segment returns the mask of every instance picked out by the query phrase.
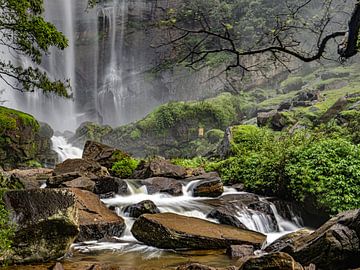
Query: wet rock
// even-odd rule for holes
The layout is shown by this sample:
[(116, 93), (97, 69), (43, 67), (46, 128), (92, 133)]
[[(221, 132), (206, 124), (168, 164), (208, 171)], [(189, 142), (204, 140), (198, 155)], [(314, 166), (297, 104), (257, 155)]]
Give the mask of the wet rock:
[(250, 245), (233, 245), (229, 247), (228, 247), (226, 251), (227, 255), (231, 257), (229, 258), (241, 258), (254, 255), (254, 247)]
[(192, 192), (194, 197), (219, 197), (224, 191), (223, 183), (222, 182), (220, 178), (216, 176), (208, 175), (210, 176), (203, 176), (196, 179), (199, 179), (199, 182), (195, 184), (192, 188)]
[(175, 196), (179, 196), (183, 194), (182, 191), (182, 183), (178, 180), (170, 178), (160, 177), (152, 177), (154, 178), (149, 178), (142, 181), (141, 180), (142, 185), (145, 185), (147, 189), (148, 194), (162, 193), (166, 193)]
[(127, 206), (124, 210), (124, 213), (128, 215), (130, 217), (137, 218), (143, 214), (153, 214), (160, 213), (160, 211), (157, 207), (153, 202), (149, 200), (146, 200), (139, 203), (132, 205)]
[(86, 176), (90, 178), (97, 178), (107, 176), (109, 176), (109, 173), (106, 168), (102, 166), (98, 163), (94, 161), (87, 160), (81, 159), (68, 159), (65, 161), (57, 165), (56, 166), (53, 172), (54, 176), (57, 176), (72, 173), (78, 173), (82, 176)]
[(96, 194), (100, 195), (109, 194), (115, 194), (124, 195), (128, 193), (128, 187), (127, 183), (123, 180), (119, 178), (108, 176), (104, 177), (101, 177), (95, 180), (95, 187), (93, 192)]
[(247, 229), (245, 225), (239, 220), (234, 216), (234, 210), (236, 209), (229, 209), (229, 207), (223, 206), (213, 209), (207, 216), (207, 218), (211, 218), (216, 220), (221, 224), (233, 226), (238, 228)]
[(303, 270), (303, 267), (298, 263), (289, 255), (285, 253), (275, 253), (271, 254), (267, 254), (262, 256), (256, 257), (252, 257), (246, 260), (243, 264), (239, 269), (240, 270)]
[(285, 250), (290, 248), (289, 247), (295, 248), (294, 247), (296, 242), (300, 239), (311, 234), (313, 232), (310, 230), (306, 229), (302, 229), (285, 235), (281, 237), (275, 241), (265, 248), (266, 253), (267, 252), (279, 252), (283, 251), (286, 252)]
[(87, 141), (85, 144), (83, 153), (82, 158), (84, 159), (98, 162), (100, 165), (106, 167), (107, 169), (111, 169), (113, 165), (119, 158), (119, 156), (127, 156), (129, 155), (119, 149), (97, 142), (93, 141)]
[(263, 234), (255, 232), (209, 222), (205, 220), (183, 216), (171, 213), (152, 214), (146, 214), (139, 217), (135, 222), (131, 230), (132, 233), (136, 239), (148, 245), (166, 249), (223, 249), (233, 245), (238, 245), (247, 244), (252, 245), (256, 248), (261, 247), (266, 238)]
[(66, 190), (33, 189), (29, 190), (9, 191), (5, 193), (4, 200), (6, 207), (11, 212), (11, 219), (17, 226), (12, 248), (14, 252), (9, 260), (14, 263), (20, 263), (41, 262), (56, 259), (65, 255), (79, 232), (78, 213), (73, 192)]
[(296, 241), (294, 246), (289, 245), (285, 250), (299, 262), (304, 265), (314, 264), (320, 269), (338, 270), (343, 269), (360, 267), (360, 210), (354, 210), (341, 213), (331, 219), (310, 235), (300, 238)]
[(70, 189), (75, 195), (76, 201), (76, 205), (79, 210), (79, 218), (80, 232), (75, 242), (80, 242), (92, 240), (109, 239), (114, 236), (117, 237), (121, 236), (125, 228), (125, 224), (123, 219), (107, 208), (99, 199), (96, 195), (90, 192), (82, 190), (76, 189)]
[(148, 162), (142, 162), (134, 173), (132, 177), (132, 178), (137, 179), (145, 179), (155, 177), (165, 177), (177, 179), (183, 179), (187, 176), (187, 172), (185, 168), (181, 166), (178, 166), (173, 164), (169, 161), (159, 157), (158, 157)]
[(42, 184), (46, 182), (46, 180), (50, 177), (52, 173), (52, 169), (42, 168), (36, 168), (38, 169), (20, 170), (14, 170), (6, 172), (3, 173), (10, 178), (10, 181), (19, 183), (23, 188), (28, 189), (40, 188)]

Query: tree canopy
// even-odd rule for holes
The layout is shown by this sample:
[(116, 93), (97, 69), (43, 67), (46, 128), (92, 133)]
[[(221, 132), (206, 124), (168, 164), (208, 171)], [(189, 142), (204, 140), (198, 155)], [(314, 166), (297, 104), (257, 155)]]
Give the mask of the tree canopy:
[[(0, 77), (3, 81), (14, 89), (24, 92), (32, 91), (39, 89), (47, 93), (54, 93), (60, 96), (69, 97), (68, 89), (70, 88), (69, 81), (51, 80), (46, 73), (39, 66), (42, 61), (43, 55), (47, 54), (50, 47), (54, 46), (62, 50), (68, 46), (68, 42), (65, 36), (60, 32), (56, 28), (52, 23), (46, 21), (42, 15), (44, 9), (43, 4), (43, 0), (0, 0), (0, 49), (2, 56), (0, 59)], [(27, 57), (36, 65), (33, 66), (22, 66), (17, 59), (5, 59), (9, 54), (16, 58)]]
[(261, 71), (269, 69), (272, 64), (289, 68), (288, 64), (295, 58), (305, 62), (310, 62), (322, 59), (333, 58), (337, 55), (338, 60), (343, 60), (357, 54), (357, 43), (360, 24), (360, 4), (354, 0), (335, 1), (331, 0), (284, 0), (280, 6), (278, 1), (268, 0), (183, 0), (181, 4), (164, 9), (161, 25), (167, 29), (164, 40), (156, 46), (161, 47), (167, 46), (171, 48), (167, 57), (196, 69), (206, 66), (216, 60), (216, 64), (223, 64), (225, 72), (238, 67), (242, 72), (249, 71)]

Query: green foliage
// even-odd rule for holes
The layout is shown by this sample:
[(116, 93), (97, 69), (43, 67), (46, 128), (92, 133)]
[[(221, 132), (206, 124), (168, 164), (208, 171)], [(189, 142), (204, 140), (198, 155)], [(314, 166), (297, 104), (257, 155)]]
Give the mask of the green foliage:
[(223, 131), (219, 129), (212, 129), (212, 130), (207, 131), (205, 135), (207, 139), (210, 143), (217, 143), (223, 139), (224, 137), (224, 131)]
[(172, 163), (186, 168), (194, 168), (205, 167), (207, 163), (207, 161), (205, 158), (201, 157), (197, 157), (190, 159), (176, 158), (171, 160)]
[(15, 110), (0, 106), (0, 134), (2, 134), (6, 131), (18, 129), (19, 125), (26, 126), (28, 126), (34, 129), (34, 131), (35, 131), (39, 130), (40, 126), (36, 119), (32, 116), (28, 114)]
[(293, 194), (298, 200), (303, 201), (309, 198), (315, 198), (319, 207), (326, 207), (332, 213), (356, 208), (360, 208), (360, 148), (343, 139), (324, 139), (313, 143), (304, 147), (299, 147), (294, 152), (290, 161), (286, 164), (285, 171), (290, 180), (289, 187)]
[[(0, 8), (1, 12), (0, 19), (0, 30), (2, 45), (13, 53), (28, 56), (35, 64), (40, 64), (42, 60), (42, 56), (47, 53), (50, 47), (54, 46), (62, 50), (67, 47), (68, 43), (64, 35), (56, 29), (54, 25), (46, 21), (42, 16), (43, 10), (43, 0), (0, 0)], [(70, 97), (67, 91), (70, 87), (68, 81), (64, 82), (60, 81), (52, 81), (48, 78), (46, 73), (39, 68), (29, 67), (23, 67), (10, 62), (0, 61), (0, 77), (17, 90), (24, 91), (33, 91), (37, 89), (41, 89), (46, 93), (50, 92), (65, 97)], [(11, 84), (9, 78), (15, 78), (19, 84)]]
[(286, 133), (274, 132), (264, 128), (258, 128), (254, 126), (238, 126), (233, 128), (233, 149), (234, 155), (226, 159), (215, 162), (210, 162), (205, 165), (206, 170), (217, 170), (225, 182), (239, 182), (244, 183), (246, 190), (266, 195), (277, 196), (287, 199), (294, 199), (300, 202), (307, 200), (312, 200), (316, 207), (323, 209), (332, 214), (342, 211), (360, 207), (360, 153), (359, 147), (344, 137), (345, 131), (336, 125), (329, 124), (325, 126), (321, 126), (313, 131), (299, 131), (292, 135)]
[(116, 160), (113, 165), (110, 171), (112, 175), (121, 178), (126, 178), (131, 176), (139, 164), (139, 161), (120, 151), (118, 151), (113, 154), (112, 159)]
[(281, 83), (281, 87), (284, 91), (286, 93), (288, 92), (300, 90), (301, 88), (305, 83), (302, 77), (293, 77), (289, 76), (287, 79), (282, 82)]

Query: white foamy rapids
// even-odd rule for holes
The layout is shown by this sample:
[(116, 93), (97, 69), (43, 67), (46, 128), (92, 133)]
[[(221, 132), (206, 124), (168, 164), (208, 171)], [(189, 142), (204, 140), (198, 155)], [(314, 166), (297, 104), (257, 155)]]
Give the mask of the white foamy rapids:
[[(138, 251), (142, 253), (146, 256), (154, 257), (161, 256), (161, 250), (149, 247), (138, 242), (131, 233), (131, 228), (135, 220), (127, 216), (124, 212), (126, 206), (138, 203), (145, 200), (152, 200), (161, 212), (169, 212), (192, 217), (204, 219), (213, 222), (218, 222), (215, 220), (207, 218), (208, 213), (214, 208), (208, 202), (212, 200), (217, 201), (220, 199), (192, 197), (192, 188), (199, 181), (192, 181), (183, 186), (183, 195), (179, 196), (172, 196), (168, 194), (161, 193), (149, 194), (146, 187), (139, 185), (140, 181), (132, 180), (127, 180), (128, 187), (129, 191), (129, 195), (117, 195), (112, 198), (102, 200), (106, 205), (115, 207), (116, 213), (124, 218), (126, 226), (125, 232), (121, 238), (114, 238), (115, 243), (104, 243), (95, 242), (75, 245), (73, 249), (83, 252), (88, 252), (96, 250), (115, 250), (121, 252), (129, 252)], [(244, 224), (248, 229), (264, 233), (267, 237), (267, 245), (285, 234), (295, 231), (301, 228), (301, 219), (293, 215), (293, 220), (290, 221), (280, 216), (274, 204), (267, 201), (265, 203), (269, 203), (275, 219), (265, 213), (242, 207), (237, 207), (238, 211), (234, 212), (234, 217)], [(232, 188), (225, 187), (223, 195), (248, 195), (244, 192), (239, 192)]]
[(58, 161), (62, 162), (66, 160), (67, 159), (80, 158), (82, 157), (82, 153), (83, 151), (79, 148), (75, 147), (67, 142), (65, 138), (60, 136), (54, 136), (51, 138), (52, 144), (52, 148), (58, 155), (60, 160)]

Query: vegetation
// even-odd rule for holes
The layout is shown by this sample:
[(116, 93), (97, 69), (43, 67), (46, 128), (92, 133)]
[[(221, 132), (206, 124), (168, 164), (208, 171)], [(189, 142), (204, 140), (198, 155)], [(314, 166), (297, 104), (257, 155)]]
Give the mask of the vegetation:
[(35, 131), (39, 130), (40, 126), (36, 119), (32, 116), (28, 114), (15, 110), (0, 106), (0, 134), (3, 134), (5, 131), (9, 131), (17, 129), (19, 127), (19, 123), (16, 122), (19, 121), (20, 125), (33, 127), (34, 131)]
[(127, 178), (131, 176), (139, 164), (139, 161), (120, 151), (118, 151), (113, 154), (112, 159), (116, 160), (115, 161), (110, 170), (111, 174), (117, 177), (122, 178)]
[[(41, 63), (43, 55), (47, 53), (50, 47), (54, 46), (60, 49), (64, 49), (68, 45), (65, 37), (62, 33), (58, 31), (54, 25), (44, 20), (42, 15), (43, 11), (43, 0), (0, 0), (0, 8), (1, 12), (0, 19), (0, 32), (2, 49), (9, 50), (13, 55), (29, 57), (37, 66)], [(0, 79), (13, 88), (20, 91), (33, 91), (40, 88), (44, 93), (54, 93), (61, 96), (68, 97), (69, 82), (55, 81), (50, 80), (45, 72), (43, 72), (40, 68), (31, 66), (25, 67), (15, 63), (15, 61), (1, 59), (0, 64)]]
[(234, 138), (232, 144), (234, 154), (227, 159), (215, 162), (209, 162), (205, 167), (209, 170), (215, 169), (220, 173), (224, 181), (232, 183), (240, 182), (244, 183), (246, 190), (266, 195), (277, 196), (287, 199), (294, 199), (299, 202), (312, 201), (317, 208), (323, 209), (332, 214), (346, 210), (360, 207), (360, 196), (358, 188), (360, 184), (360, 150), (358, 146), (350, 141), (342, 129), (329, 131), (330, 127), (324, 126), (315, 131), (299, 131), (292, 135), (284, 132), (274, 132), (266, 128), (258, 128), (254, 126), (239, 126), (233, 128)]

